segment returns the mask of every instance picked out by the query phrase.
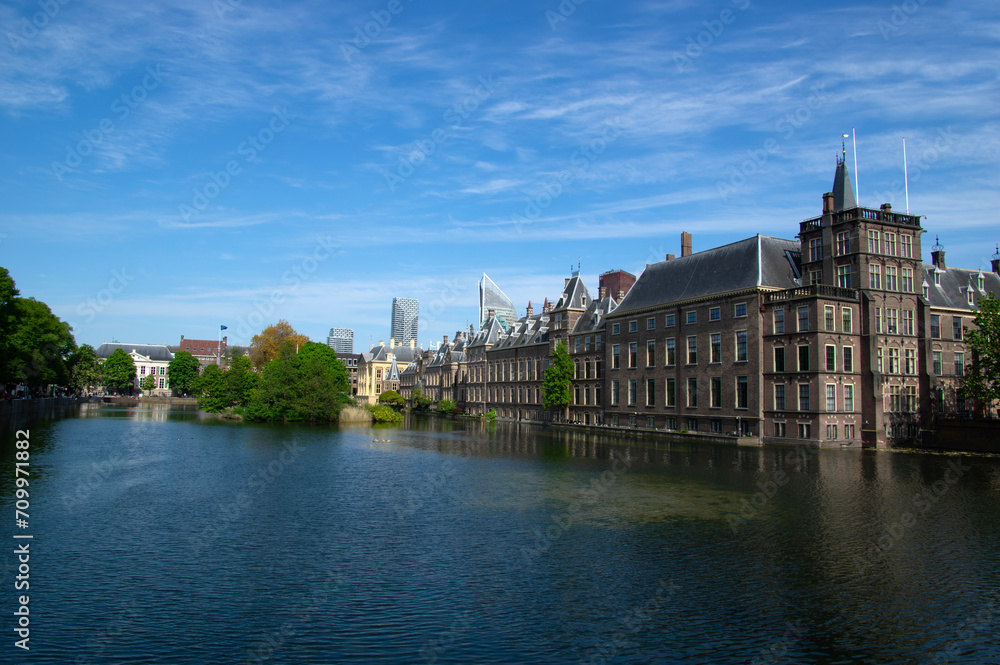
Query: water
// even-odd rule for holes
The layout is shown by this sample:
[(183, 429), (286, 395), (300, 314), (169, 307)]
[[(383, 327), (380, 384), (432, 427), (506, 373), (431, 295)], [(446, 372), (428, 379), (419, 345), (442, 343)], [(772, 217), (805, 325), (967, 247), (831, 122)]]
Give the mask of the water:
[[(15, 556), (4, 554), (1, 662), (64, 663), (875, 663), (1000, 662), (996, 633), (1000, 606), (1000, 458), (848, 450), (760, 449), (711, 444), (654, 442), (482, 423), (419, 421), (406, 428), (345, 428), (232, 424), (200, 419), (194, 412), (100, 407), (72, 418), (31, 424), (30, 653), (13, 647)], [(15, 545), (13, 457), (14, 429), (3, 432), (0, 480), (5, 540)]]

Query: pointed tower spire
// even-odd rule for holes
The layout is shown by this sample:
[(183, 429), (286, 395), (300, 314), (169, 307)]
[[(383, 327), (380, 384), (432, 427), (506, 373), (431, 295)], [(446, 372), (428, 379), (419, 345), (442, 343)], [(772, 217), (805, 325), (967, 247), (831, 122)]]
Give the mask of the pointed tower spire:
[(837, 157), (837, 164), (833, 188), (834, 200), (834, 212), (839, 211), (846, 210), (857, 207), (854, 191), (846, 163), (846, 146), (842, 150), (842, 155)]

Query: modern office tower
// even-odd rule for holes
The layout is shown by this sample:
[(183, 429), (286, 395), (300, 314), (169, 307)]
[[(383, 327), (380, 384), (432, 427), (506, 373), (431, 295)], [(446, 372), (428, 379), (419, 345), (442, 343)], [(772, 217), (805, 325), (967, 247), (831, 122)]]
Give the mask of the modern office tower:
[(419, 300), (395, 297), (392, 302), (391, 336), (397, 345), (408, 346), (411, 340), (415, 342), (418, 338)]
[(331, 328), (329, 333), (328, 342), (328, 346), (334, 350), (338, 356), (345, 354), (353, 354), (354, 340), (354, 330), (345, 328)]
[(488, 317), (489, 310), (493, 310), (505, 331), (512, 322), (518, 321), (518, 315), (513, 303), (495, 283), (484, 273), (479, 285), (479, 312), (480, 326), (484, 323)]

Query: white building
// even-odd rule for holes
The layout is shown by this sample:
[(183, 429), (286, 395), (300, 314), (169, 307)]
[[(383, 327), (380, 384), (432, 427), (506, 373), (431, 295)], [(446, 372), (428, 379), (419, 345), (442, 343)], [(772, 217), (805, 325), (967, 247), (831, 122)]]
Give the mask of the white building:
[(102, 361), (106, 360), (116, 349), (120, 348), (132, 357), (136, 370), (136, 376), (134, 382), (135, 393), (140, 394), (140, 382), (149, 375), (154, 375), (156, 379), (156, 388), (152, 391), (153, 395), (167, 396), (171, 394), (167, 372), (167, 366), (174, 357), (166, 345), (104, 343), (94, 351)]

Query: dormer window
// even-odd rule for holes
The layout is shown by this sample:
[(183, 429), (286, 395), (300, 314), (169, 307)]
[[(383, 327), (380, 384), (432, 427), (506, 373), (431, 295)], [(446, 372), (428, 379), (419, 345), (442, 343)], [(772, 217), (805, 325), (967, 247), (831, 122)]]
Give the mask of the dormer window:
[(978, 289), (981, 293), (985, 291), (985, 279), (983, 274), (979, 272), (978, 277)]
[(970, 306), (974, 306), (974, 292), (973, 290), (970, 286), (967, 290), (967, 299), (968, 303)]
[(934, 271), (934, 282), (936, 286), (940, 286), (940, 271), (936, 269)]
[(929, 285), (925, 280), (922, 285), (923, 296), (925, 299), (929, 297)]

